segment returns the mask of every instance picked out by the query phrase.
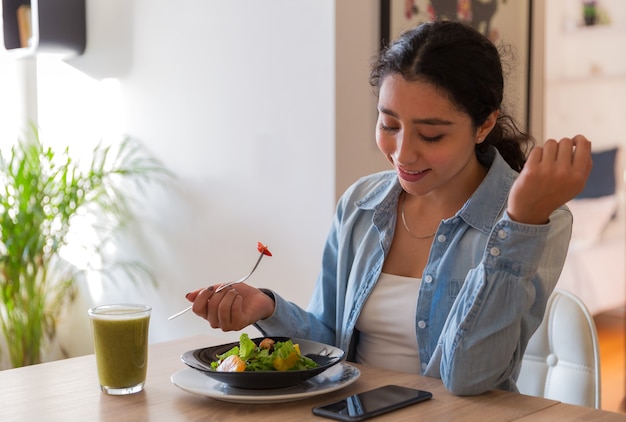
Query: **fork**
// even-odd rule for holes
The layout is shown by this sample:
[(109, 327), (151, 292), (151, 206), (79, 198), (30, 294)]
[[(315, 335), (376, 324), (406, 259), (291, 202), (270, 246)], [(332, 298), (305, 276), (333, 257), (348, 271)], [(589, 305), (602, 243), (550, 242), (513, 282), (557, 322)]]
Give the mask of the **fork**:
[[(265, 253), (262, 251), (260, 255), (255, 264), (249, 273), (243, 277), (237, 280), (226, 283), (219, 286), (214, 292), (217, 293), (226, 288), (232, 285), (244, 282), (252, 275), (258, 266)], [(192, 305), (177, 313), (170, 316), (167, 320), (171, 320), (191, 310), (193, 305)]]

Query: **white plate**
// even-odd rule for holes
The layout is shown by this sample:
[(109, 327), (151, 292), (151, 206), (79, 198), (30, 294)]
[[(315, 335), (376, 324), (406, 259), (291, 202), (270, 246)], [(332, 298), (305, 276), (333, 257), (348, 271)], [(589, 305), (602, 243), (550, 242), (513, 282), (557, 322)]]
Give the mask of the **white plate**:
[(191, 393), (208, 397), (222, 401), (240, 403), (261, 404), (287, 402), (294, 401), (334, 391), (349, 385), (358, 379), (360, 371), (355, 367), (344, 362), (337, 364), (318, 375), (296, 386), (278, 389), (256, 390), (248, 390), (231, 387), (209, 377), (201, 372), (191, 368), (178, 371), (171, 376), (171, 382), (183, 390)]

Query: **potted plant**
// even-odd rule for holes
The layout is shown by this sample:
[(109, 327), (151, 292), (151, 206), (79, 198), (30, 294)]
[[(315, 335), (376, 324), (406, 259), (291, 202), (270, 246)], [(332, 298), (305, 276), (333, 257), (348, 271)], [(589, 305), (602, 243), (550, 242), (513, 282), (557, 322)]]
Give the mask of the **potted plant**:
[(585, 25), (590, 26), (596, 24), (598, 16), (597, 4), (597, 0), (583, 0), (583, 17)]
[[(69, 245), (75, 222), (90, 216), (96, 219), (91, 226), (97, 235), (90, 251), (105, 262), (99, 270), (121, 264), (129, 274), (142, 267), (136, 263), (108, 262), (103, 248), (132, 216), (132, 200), (136, 197), (137, 189), (157, 175), (169, 174), (159, 162), (146, 153), (140, 143), (130, 138), (125, 139), (117, 145), (96, 145), (88, 164), (72, 157), (68, 148), (60, 152), (42, 144), (37, 129), (33, 127), (32, 139), (18, 141), (5, 155), (0, 150), (0, 325), (13, 368), (38, 363), (45, 347), (54, 336), (58, 316), (73, 297), (76, 279), (82, 270), (63, 259), (62, 251)], [(150, 278), (149, 271), (140, 275)]]

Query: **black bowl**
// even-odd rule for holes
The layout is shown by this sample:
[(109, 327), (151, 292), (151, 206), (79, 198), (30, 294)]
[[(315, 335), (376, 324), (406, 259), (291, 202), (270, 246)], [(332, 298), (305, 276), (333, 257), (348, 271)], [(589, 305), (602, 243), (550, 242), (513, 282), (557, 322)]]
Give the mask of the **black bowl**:
[[(218, 356), (239, 345), (239, 341), (222, 345), (188, 351), (181, 356), (182, 361), (190, 367), (200, 371), (209, 376), (232, 387), (257, 390), (264, 389), (273, 389), (289, 387), (299, 384), (340, 362), (344, 357), (344, 351), (336, 347), (308, 340), (291, 338), (292, 342), (299, 345), (301, 354), (315, 361), (319, 366), (313, 369), (285, 371), (260, 371), (226, 372), (217, 371), (211, 368), (211, 363), (218, 360)], [(283, 342), (291, 339), (287, 337), (268, 337), (277, 342)], [(265, 337), (251, 339), (257, 346)]]

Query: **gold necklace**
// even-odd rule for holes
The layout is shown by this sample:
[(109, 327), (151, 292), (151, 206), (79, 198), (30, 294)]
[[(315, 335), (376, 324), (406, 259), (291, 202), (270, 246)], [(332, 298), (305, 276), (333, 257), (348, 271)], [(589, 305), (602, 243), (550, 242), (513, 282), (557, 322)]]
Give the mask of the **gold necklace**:
[(427, 239), (433, 237), (436, 233), (436, 232), (429, 235), (423, 236), (418, 236), (413, 233), (409, 228), (406, 222), (404, 210), (406, 192), (402, 192), (401, 214), (401, 217), (403, 225), (407, 232), (413, 237), (417, 239)]

